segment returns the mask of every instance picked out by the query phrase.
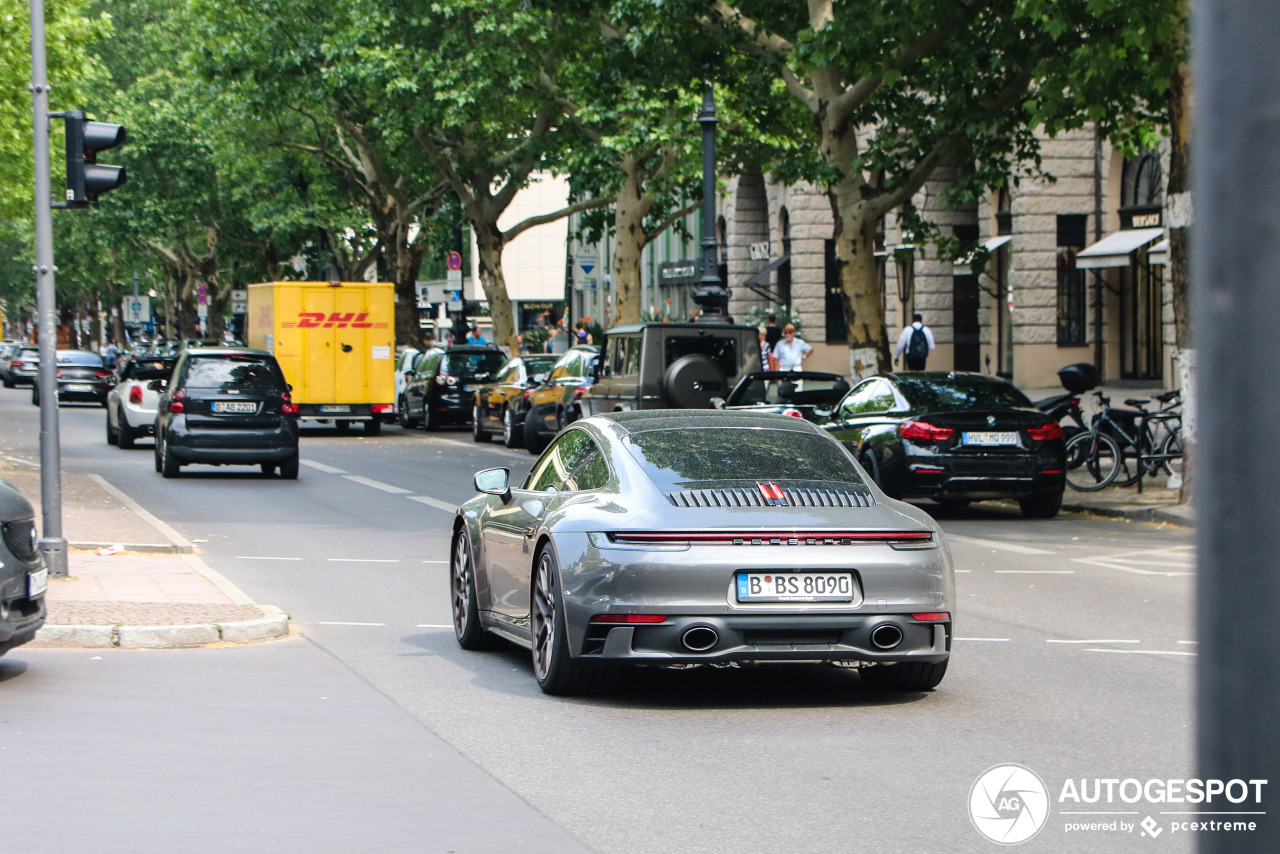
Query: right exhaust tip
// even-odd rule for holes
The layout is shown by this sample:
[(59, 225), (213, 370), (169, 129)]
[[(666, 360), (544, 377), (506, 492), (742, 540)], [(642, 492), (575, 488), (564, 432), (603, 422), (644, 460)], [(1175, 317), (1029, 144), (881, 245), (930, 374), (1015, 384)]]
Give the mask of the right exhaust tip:
[(717, 632), (709, 626), (695, 626), (685, 631), (681, 637), (681, 641), (685, 648), (693, 652), (705, 652), (713, 648), (718, 642), (719, 638)]
[(904, 637), (902, 629), (895, 624), (882, 624), (873, 629), (870, 636), (872, 644), (880, 650), (891, 650), (900, 645)]

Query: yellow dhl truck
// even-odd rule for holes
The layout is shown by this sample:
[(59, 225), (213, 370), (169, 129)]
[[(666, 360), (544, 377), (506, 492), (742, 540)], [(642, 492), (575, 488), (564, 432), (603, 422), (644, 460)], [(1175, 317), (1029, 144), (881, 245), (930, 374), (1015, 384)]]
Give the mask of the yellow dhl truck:
[(390, 283), (348, 282), (268, 282), (248, 286), (247, 332), (250, 346), (273, 352), (292, 388), (292, 399), (302, 417), (332, 421), (341, 432), (353, 422), (363, 422), (365, 435), (378, 435), (383, 418), (394, 413), (394, 286)]

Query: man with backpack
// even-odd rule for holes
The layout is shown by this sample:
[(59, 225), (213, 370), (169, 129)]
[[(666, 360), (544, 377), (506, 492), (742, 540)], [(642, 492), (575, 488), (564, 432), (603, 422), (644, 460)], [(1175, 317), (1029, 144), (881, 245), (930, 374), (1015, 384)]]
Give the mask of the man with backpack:
[(912, 323), (903, 329), (898, 341), (894, 357), (895, 362), (904, 357), (905, 369), (913, 371), (925, 371), (927, 356), (936, 348), (931, 330), (923, 324), (922, 314), (916, 313), (912, 319)]

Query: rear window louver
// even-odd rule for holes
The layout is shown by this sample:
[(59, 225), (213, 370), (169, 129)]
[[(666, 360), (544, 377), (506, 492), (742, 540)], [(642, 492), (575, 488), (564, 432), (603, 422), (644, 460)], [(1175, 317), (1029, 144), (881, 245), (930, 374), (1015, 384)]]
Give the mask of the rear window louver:
[[(669, 492), (667, 496), (672, 504), (681, 507), (768, 507), (760, 490), (744, 488), (700, 489)], [(872, 507), (875, 503), (870, 494), (847, 490), (785, 487), (781, 490), (788, 506), (817, 507)]]

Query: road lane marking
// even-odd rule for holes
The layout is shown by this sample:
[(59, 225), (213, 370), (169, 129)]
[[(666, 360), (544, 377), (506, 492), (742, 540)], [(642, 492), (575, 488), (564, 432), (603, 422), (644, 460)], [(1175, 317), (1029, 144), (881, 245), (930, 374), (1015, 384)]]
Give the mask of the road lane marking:
[(344, 474), (343, 477), (348, 480), (393, 494), (409, 494), (411, 490), (406, 489), (358, 475)]
[(1122, 639), (1099, 639), (1085, 640), (1063, 639), (1047, 639), (1045, 643), (1080, 644), (1102, 644), (1106, 643), (1125, 644), (1137, 644), (1141, 642), (1140, 640)]
[(300, 459), (301, 464), (322, 472), (333, 474), (347, 474), (345, 470), (314, 461), (305, 459)]
[(421, 562), (424, 564), (442, 564), (447, 565), (451, 561), (445, 560), (422, 560)]
[(319, 625), (353, 626), (362, 627), (383, 627), (387, 625), (386, 623), (376, 622), (356, 622), (334, 621), (317, 621)]
[(972, 637), (957, 637), (953, 640), (960, 641), (989, 642), (1009, 642), (1010, 638), (994, 638)]
[[(1081, 558), (1072, 558), (1073, 562), (1078, 562), (1126, 572), (1133, 574), (1175, 577), (1194, 575), (1196, 557), (1195, 548), (1192, 544), (1161, 549), (1121, 552), (1099, 557)], [(1165, 567), (1161, 569), (1150, 569), (1142, 567)]]
[(1178, 644), (1190, 645), (1194, 645), (1198, 644), (1198, 641), (1190, 640), (1178, 640)]
[(947, 540), (980, 546), (1022, 554), (1033, 554), (1042, 555), (1053, 554), (1052, 551), (992, 540), (965, 536), (946, 532), (945, 536)]
[(451, 513), (456, 513), (458, 505), (447, 502), (429, 496), (411, 495), (405, 496), (410, 500)]
[(1074, 570), (995, 570), (995, 574), (1075, 574)]
[(399, 563), (399, 559), (366, 559), (344, 558), (328, 558), (327, 561), (332, 562), (370, 563)]
[(1128, 654), (1128, 656), (1185, 656), (1196, 657), (1200, 653), (1185, 653), (1179, 649), (1085, 649), (1084, 652), (1091, 653), (1115, 653)]
[(419, 624), (413, 627), (417, 628), (444, 629), (450, 629), (455, 627), (447, 624)]
[(264, 556), (236, 556), (236, 559), (247, 560), (283, 561), (301, 561), (302, 557), (286, 557)]

